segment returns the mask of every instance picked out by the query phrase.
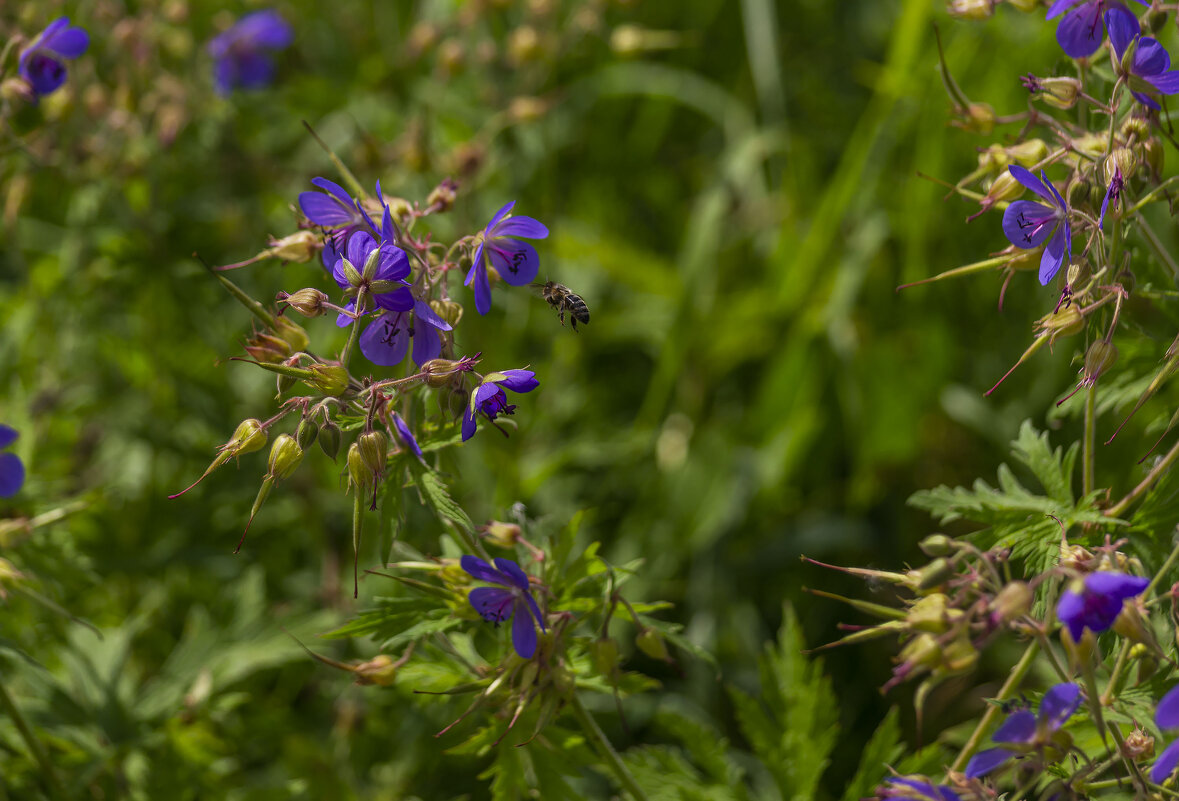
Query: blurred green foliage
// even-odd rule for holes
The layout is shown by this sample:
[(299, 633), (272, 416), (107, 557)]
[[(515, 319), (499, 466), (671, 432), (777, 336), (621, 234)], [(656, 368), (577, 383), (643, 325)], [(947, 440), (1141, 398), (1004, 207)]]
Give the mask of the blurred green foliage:
[[(61, 522), (6, 534), (3, 553), (28, 579), (8, 597), (0, 630), (0, 674), (74, 789), (97, 798), (483, 798), (487, 760), (445, 753), (460, 741), (432, 738), (461, 707), (412, 703), (412, 686), (360, 687), (308, 657), (283, 631), (340, 660), (372, 656), (365, 641), (317, 641), (385, 588), (370, 576), (356, 605), (342, 587), (352, 540), (339, 466), (314, 459), (270, 498), (241, 555), (231, 554), (265, 467), (260, 454), (173, 502), (242, 418), (268, 414), (274, 383), (225, 358), (238, 352), (250, 321), (191, 255), (219, 264), (245, 259), (293, 228), (292, 202), (314, 176), (338, 177), (300, 122), (306, 119), (365, 183), (417, 200), (448, 175), (462, 184), (449, 222), (455, 232), (476, 231), (508, 199), (553, 230), (541, 249), (542, 275), (569, 285), (588, 301), (594, 321), (576, 336), (530, 293), (498, 290), (493, 314), (463, 319), (459, 342), (496, 341), (497, 368), (530, 364), (543, 381), (512, 439), (481, 436), (460, 451), (452, 483), (473, 519), (505, 518), (514, 503), (555, 529), (584, 509), (584, 529), (616, 563), (642, 556), (641, 595), (670, 600), (691, 641), (716, 654), (721, 670), (682, 654), (680, 674), (625, 646), (625, 657), (662, 678), (667, 694), (634, 699), (625, 728), (609, 706), (597, 711), (637, 774), (658, 773), (677, 742), (718, 786), (746, 758), (706, 753), (715, 737), (769, 760), (754, 785), (837, 799), (889, 704), (899, 704), (868, 748), (887, 755), (913, 722), (904, 691), (878, 696), (891, 667), (886, 646), (830, 653), (827, 731), (835, 770), (791, 782), (757, 734), (758, 655), (781, 626), (784, 600), (801, 613), (788, 647), (834, 639), (839, 610), (802, 594), (804, 584), (851, 593), (843, 579), (799, 564), (800, 553), (831, 562), (900, 566), (931, 523), (904, 502), (917, 489), (990, 475), (1023, 420), (1041, 413), (1070, 381), (1070, 344), (1036, 356), (990, 401), (980, 395), (1020, 354), (1050, 300), (1028, 275), (1018, 275), (998, 313), (999, 275), (894, 292), (896, 285), (979, 259), (1004, 244), (995, 215), (965, 224), (972, 207), (916, 173), (953, 181), (971, 169), (982, 138), (949, 127), (931, 33), (939, 5), (928, 0), (599, 2), (559, 0), (332, 4), (287, 0), (276, 5), (298, 31), (271, 90), (216, 98), (202, 44), (255, 3), (224, 10), (182, 0), (50, 2), (0, 8), (0, 36), (32, 35), (61, 12), (92, 32), (92, 46), (59, 93), (13, 116), (0, 144), (0, 419), (24, 432), (16, 448), (31, 474), (24, 491), (0, 510), (14, 520), (78, 502)], [(1052, 27), (1005, 7), (989, 26), (944, 22), (949, 65), (968, 94), (1006, 111), (1024, 106), (1016, 76), (1053, 59)], [(45, 788), (7, 717), (0, 725), (0, 785), (10, 798), (34, 797)], [(256, 298), (325, 281), (317, 266), (264, 264), (233, 274)], [(405, 530), (436, 525), (425, 512), (407, 509)], [(965, 713), (933, 709), (928, 732)], [(586, 776), (582, 793), (606, 792), (600, 780)], [(374, 538), (361, 564), (383, 562)]]

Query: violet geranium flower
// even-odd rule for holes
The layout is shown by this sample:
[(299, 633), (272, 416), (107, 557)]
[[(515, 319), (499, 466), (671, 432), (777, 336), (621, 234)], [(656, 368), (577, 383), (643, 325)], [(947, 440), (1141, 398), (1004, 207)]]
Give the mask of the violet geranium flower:
[(19, 74), (28, 84), (35, 98), (47, 95), (55, 91), (64, 83), (67, 73), (63, 60), (74, 59), (84, 54), (88, 47), (89, 37), (86, 31), (79, 27), (70, 27), (68, 17), (59, 17), (52, 22), (20, 53), (18, 67)]
[(207, 50), (214, 59), (214, 81), (217, 92), (225, 96), (237, 87), (249, 89), (266, 87), (273, 79), (274, 61), (267, 51), (283, 49), (290, 45), (294, 37), (293, 29), (275, 9), (265, 9), (245, 15), (232, 26), (208, 42)]
[(541, 239), (548, 237), (548, 229), (534, 218), (522, 216), (504, 219), (514, 206), (514, 200), (499, 210), (487, 226), (475, 254), (474, 260), (463, 285), (473, 285), (477, 311), (482, 315), (491, 310), (491, 295), (485, 253), (500, 277), (509, 284), (517, 286), (531, 283), (538, 273), (539, 261), (535, 249), (530, 245), (515, 238)]
[(1042, 746), (1058, 731), (1077, 709), (1081, 701), (1080, 687), (1073, 683), (1061, 683), (1050, 688), (1041, 699), (1038, 718), (1026, 709), (1012, 713), (991, 738), (996, 742), (1009, 744), (1017, 747), (1000, 747), (981, 751), (973, 756), (966, 767), (965, 775), (972, 779), (983, 776), (999, 767), (1013, 757), (1031, 748)]
[(402, 443), (421, 460), (423, 459), (423, 453), (414, 435), (400, 414), (393, 412), (392, 419), (394, 429)]
[[(414, 299), (405, 278), (410, 270), (408, 259), (404, 251), (387, 242), (378, 242), (366, 232), (358, 231), (348, 239), (345, 256), (341, 256), (333, 270), (333, 278), (341, 288), (347, 291), (365, 288), (367, 295), (379, 308), (396, 311), (405, 311), (414, 307)], [(340, 313), (337, 318), (337, 326), (344, 327), (353, 324), (354, 318), (345, 313)], [(348, 276), (348, 265), (361, 274), (360, 283), (353, 286)], [(355, 311), (356, 301), (354, 296), (345, 307), (349, 312)]]
[(1141, 594), (1149, 584), (1149, 579), (1111, 571), (1102, 571), (1089, 574), (1077, 583), (1077, 588), (1070, 587), (1062, 594), (1057, 607), (1057, 617), (1067, 626), (1074, 641), (1080, 641), (1086, 628), (1097, 634), (1107, 630), (1112, 626), (1120, 613), (1126, 600)]
[(935, 785), (924, 777), (894, 777), (889, 779), (877, 789), (878, 797), (882, 799), (906, 799), (910, 801), (961, 801), (959, 796), (951, 787), (944, 785)]
[[(1046, 19), (1053, 19), (1072, 7), (1077, 6), (1068, 11), (1058, 27), (1056, 36), (1061, 47), (1071, 58), (1080, 58), (1090, 56), (1100, 47), (1105, 35), (1105, 27), (1102, 23), (1103, 13), (1108, 9), (1120, 9), (1132, 18), (1134, 16), (1121, 3), (1104, 0), (1055, 0), (1047, 14)], [(1139, 4), (1149, 6), (1144, 0), (1136, 0)]]
[(324, 229), (328, 236), (321, 254), (322, 263), (329, 272), (334, 268), (350, 236), (357, 231), (366, 230), (375, 235), (376, 230), (358, 202), (339, 185), (325, 178), (313, 178), (312, 183), (327, 193), (308, 191), (300, 193), (298, 200), (301, 210), (310, 222)]
[(1071, 260), (1071, 230), (1066, 202), (1042, 171), (1039, 179), (1024, 167), (1012, 164), (1008, 167), (1010, 174), (1021, 184), (1049, 202), (1048, 206), (1032, 201), (1019, 200), (1011, 202), (1003, 214), (1003, 230), (1010, 242), (1019, 248), (1031, 250), (1047, 243), (1041, 259), (1039, 278), (1042, 285), (1046, 285), (1053, 279), (1063, 263), (1066, 247)]
[(412, 311), (386, 311), (370, 324), (361, 335), (359, 344), (362, 352), (369, 361), (382, 366), (394, 366), (401, 362), (409, 349), (409, 341), (413, 341), (412, 359), (419, 367), (441, 354), (441, 332), (452, 330), (452, 326), (442, 318), (423, 300), (414, 299)]
[[(19, 491), (24, 482), (25, 474), (24, 466), (19, 457), (11, 453), (0, 453), (0, 498), (6, 498), (11, 497)], [(6, 425), (0, 424), (0, 450), (5, 449), (12, 445), (20, 435), (16, 430)]]
[(1170, 70), (1170, 55), (1155, 38), (1141, 36), (1138, 20), (1124, 8), (1112, 8), (1104, 15), (1110, 34), (1110, 39), (1119, 63), (1130, 45), (1137, 39), (1137, 45), (1128, 68), (1127, 80), (1132, 94), (1138, 102), (1151, 109), (1160, 110), (1160, 105), (1146, 93), (1156, 91), (1167, 96), (1179, 93), (1179, 70)]
[[(1176, 685), (1161, 699), (1156, 709), (1155, 720), (1160, 729), (1170, 729), (1179, 728), (1179, 685)], [(1156, 784), (1162, 784), (1174, 771), (1179, 764), (1179, 740), (1175, 740), (1161, 753), (1150, 771), (1150, 780)]]
[(462, 423), (462, 440), (466, 441), (474, 435), (477, 427), (476, 420), (477, 414), (481, 414), (493, 422), (499, 414), (513, 415), (516, 405), (507, 403), (505, 388), (520, 393), (529, 392), (540, 385), (533, 371), (518, 369), (511, 369), (500, 372), (488, 374), (471, 395)]
[(503, 558), (496, 558), (494, 568), (485, 561), (474, 556), (464, 555), (461, 559), (461, 567), (474, 578), (498, 586), (476, 588), (469, 593), (468, 600), (484, 620), (498, 624), (514, 617), (512, 629), (513, 648), (522, 659), (529, 659), (534, 655), (538, 640), (536, 624), (542, 631), (546, 630), (542, 613), (531, 594), (529, 579), (516, 562)]

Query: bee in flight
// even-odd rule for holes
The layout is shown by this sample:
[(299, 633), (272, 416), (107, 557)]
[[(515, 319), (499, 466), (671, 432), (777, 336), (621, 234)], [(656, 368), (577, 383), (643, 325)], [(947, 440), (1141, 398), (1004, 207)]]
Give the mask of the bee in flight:
[(551, 281), (543, 283), (534, 283), (533, 287), (540, 290), (542, 296), (553, 308), (559, 312), (559, 319), (563, 326), (568, 312), (573, 329), (576, 333), (578, 322), (588, 325), (590, 318), (589, 310), (584, 300), (564, 285)]

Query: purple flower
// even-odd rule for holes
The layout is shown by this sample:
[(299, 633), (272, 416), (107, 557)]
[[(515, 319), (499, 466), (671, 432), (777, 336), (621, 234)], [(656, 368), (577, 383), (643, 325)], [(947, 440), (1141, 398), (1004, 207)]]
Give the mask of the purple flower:
[(47, 95), (55, 91), (65, 82), (66, 68), (61, 60), (78, 58), (88, 49), (89, 39), (87, 32), (79, 27), (70, 27), (68, 17), (60, 17), (51, 22), (20, 54), (18, 67), (19, 73), (28, 83), (35, 97)]
[(1104, 217), (1111, 203), (1117, 208), (1121, 194), (1124, 189), (1124, 179), (1119, 166), (1115, 166), (1115, 171), (1114, 175), (1111, 179), (1101, 207), (1099, 219), (1099, 228), (1102, 228)]
[(1170, 70), (1170, 57), (1166, 50), (1153, 37), (1141, 37), (1138, 20), (1125, 9), (1111, 8), (1104, 16), (1109, 29), (1111, 42), (1119, 62), (1130, 45), (1137, 39), (1137, 46), (1128, 69), (1128, 81), (1133, 97), (1144, 105), (1155, 110), (1162, 108), (1155, 100), (1143, 92), (1154, 90), (1166, 95), (1179, 94), (1179, 70)]
[(330, 272), (335, 266), (350, 236), (357, 231), (366, 230), (376, 236), (376, 230), (358, 202), (339, 185), (325, 178), (317, 177), (311, 182), (328, 194), (309, 191), (300, 193), (298, 200), (301, 209), (310, 222), (325, 229), (328, 237), (321, 255), (323, 265)]
[[(6, 498), (11, 497), (19, 491), (24, 482), (25, 472), (22, 462), (15, 454), (7, 453), (0, 453), (0, 498)], [(5, 449), (12, 445), (20, 435), (16, 430), (6, 425), (0, 424), (0, 450)]]
[(909, 799), (913, 801), (961, 801), (958, 795), (951, 787), (944, 785), (934, 785), (923, 777), (894, 777), (887, 780), (877, 791), (879, 797), (883, 799), (894, 798)]
[(441, 354), (441, 332), (452, 330), (452, 326), (437, 314), (425, 301), (414, 299), (412, 311), (386, 311), (371, 323), (361, 335), (360, 340), (361, 351), (369, 361), (382, 366), (395, 366), (405, 358), (411, 338), (413, 342), (412, 359), (418, 367)]
[[(1100, 46), (1104, 38), (1105, 32), (1102, 22), (1102, 12), (1106, 9), (1119, 9), (1131, 17), (1134, 17), (1121, 3), (1103, 0), (1056, 0), (1048, 11), (1046, 19), (1052, 19), (1079, 3), (1083, 3), (1067, 13), (1057, 29), (1057, 40), (1066, 54), (1073, 58), (1086, 57), (1093, 54)], [(1144, 0), (1135, 0), (1141, 4), (1149, 6)]]
[(516, 405), (508, 405), (505, 388), (520, 393), (529, 392), (540, 385), (533, 371), (518, 369), (511, 369), (500, 372), (488, 374), (472, 394), (462, 422), (462, 441), (470, 439), (476, 432), (476, 414), (481, 413), (490, 421), (494, 421), (499, 413), (512, 415)]
[(1149, 585), (1149, 579), (1116, 572), (1104, 571), (1089, 574), (1084, 579), (1079, 592), (1069, 587), (1062, 595), (1057, 605), (1057, 617), (1067, 626), (1074, 641), (1079, 641), (1087, 628), (1097, 634), (1111, 627), (1121, 611), (1125, 600), (1138, 595)]
[(468, 598), (473, 608), (486, 620), (498, 624), (515, 616), (512, 631), (513, 647), (522, 659), (530, 659), (535, 652), (538, 639), (535, 626), (539, 625), (542, 631), (546, 630), (542, 613), (531, 594), (529, 579), (516, 562), (502, 558), (496, 558), (494, 568), (483, 560), (473, 556), (465, 555), (461, 558), (461, 567), (475, 579), (494, 584), (499, 586), (476, 588), (470, 592)]
[[(1041, 700), (1038, 718), (1026, 709), (1012, 713), (991, 738), (996, 742), (1013, 744), (1019, 746), (1037, 746), (1045, 744), (1054, 732), (1059, 730), (1077, 709), (1081, 701), (1080, 687), (1073, 683), (1063, 683), (1054, 686), (1047, 691)], [(979, 778), (994, 770), (1025, 749), (1000, 747), (979, 752), (972, 757), (966, 768), (965, 775), (969, 778)]]
[[(1175, 685), (1163, 698), (1157, 706), (1155, 720), (1160, 729), (1171, 729), (1179, 727), (1179, 685)], [(1160, 784), (1172, 774), (1179, 763), (1179, 739), (1168, 745), (1151, 768), (1150, 779), (1156, 784)]]
[(412, 432), (404, 420), (398, 413), (394, 412), (392, 416), (392, 420), (394, 428), (402, 442), (407, 447), (417, 456), (420, 461), (423, 457), (423, 453)]
[[(378, 242), (365, 231), (358, 231), (347, 240), (346, 255), (338, 259), (333, 270), (333, 278), (341, 288), (353, 294), (364, 286), (368, 295), (379, 308), (396, 311), (405, 311), (414, 307), (414, 298), (405, 279), (410, 270), (408, 259), (404, 251), (387, 242)], [(347, 266), (354, 268), (361, 276), (359, 284), (353, 285), (347, 274)], [(353, 323), (353, 318), (341, 312), (337, 319), (337, 326), (345, 327)], [(356, 309), (356, 301), (354, 296), (345, 307), (350, 312)]]
[(264, 87), (271, 82), (275, 65), (267, 50), (280, 50), (290, 45), (294, 38), (293, 29), (276, 10), (266, 9), (247, 14), (227, 30), (210, 40), (206, 48), (214, 60), (214, 82), (217, 93), (227, 95), (236, 87), (248, 89)]
[(493, 266), (501, 278), (509, 284), (519, 286), (531, 283), (538, 273), (539, 259), (533, 246), (512, 237), (539, 239), (548, 237), (548, 229), (533, 218), (522, 216), (504, 219), (514, 205), (514, 200), (499, 210), (485, 230), (463, 285), (473, 285), (477, 312), (485, 315), (491, 308), (490, 286), (484, 254), (486, 252)]
[(1032, 201), (1017, 200), (1008, 205), (1003, 218), (1003, 230), (1010, 242), (1021, 249), (1033, 249), (1047, 243), (1042, 256), (1039, 274), (1040, 284), (1045, 285), (1052, 280), (1062, 265), (1066, 248), (1071, 260), (1071, 228), (1068, 218), (1067, 204), (1053, 185), (1041, 171), (1041, 178), (1037, 178), (1023, 166), (1009, 165), (1009, 172), (1018, 182), (1049, 202), (1048, 206)]

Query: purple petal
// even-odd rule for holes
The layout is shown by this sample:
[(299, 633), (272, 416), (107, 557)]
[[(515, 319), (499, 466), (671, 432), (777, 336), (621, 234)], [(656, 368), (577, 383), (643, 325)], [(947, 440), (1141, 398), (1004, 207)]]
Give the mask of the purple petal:
[(1008, 743), (1027, 743), (1033, 739), (1036, 729), (1036, 717), (1029, 710), (1022, 710), (1012, 713), (991, 737), (995, 742)]
[(1160, 755), (1158, 759), (1152, 767), (1150, 773), (1150, 778), (1153, 783), (1160, 784), (1172, 774), (1179, 763), (1179, 739), (1169, 745)]
[(1165, 48), (1154, 39), (1149, 37), (1142, 37), (1139, 41), (1133, 60), (1131, 72), (1146, 79), (1170, 69), (1170, 58)]
[(1134, 37), (1139, 35), (1140, 30), (1137, 18), (1126, 8), (1119, 6), (1112, 6), (1105, 14), (1105, 23), (1108, 29), (1111, 43), (1114, 48), (1116, 57), (1120, 60)]
[(1067, 10), (1068, 8), (1083, 0), (1056, 0), (1049, 9), (1045, 19), (1050, 20)]
[(271, 57), (262, 52), (233, 52), (219, 62), (219, 66), (223, 64), (227, 65), (228, 75), (223, 75), (230, 86), (238, 86), (248, 89), (263, 88), (271, 83), (274, 72), (274, 65)]
[(512, 591), (507, 589), (490, 587), (480, 587), (470, 591), (468, 599), (472, 606), (484, 620), (497, 623), (505, 621), (511, 617), (514, 610), (515, 597)]
[(441, 355), (442, 343), (438, 329), (425, 323), (415, 313), (415, 323), (413, 335), (413, 341), (412, 358), (415, 364), (420, 367), (428, 361), (437, 358)]
[(1149, 96), (1143, 93), (1135, 91), (1131, 91), (1131, 95), (1141, 104), (1146, 107), (1155, 110), (1161, 110), (1159, 103)]
[(392, 418), (393, 425), (403, 443), (420, 459), (424, 455), (413, 434), (404, 420), (398, 413), (394, 412)]
[(321, 177), (316, 177), (311, 180), (312, 184), (334, 196), (340, 203), (343, 206), (350, 208), (355, 207), (355, 201), (340, 185), (328, 179)]
[(1049, 237), (1056, 226), (1057, 214), (1056, 210), (1035, 202), (1021, 200), (1010, 203), (1005, 210), (1002, 223), (1004, 234), (1012, 244), (1023, 249), (1033, 249), (1043, 244)]
[(511, 201), (501, 208), (494, 216), (485, 229), (485, 238), (491, 238), (494, 234), (494, 229), (500, 222), (510, 211), (515, 206), (515, 201)]
[(1089, 592), (1112, 597), (1121, 600), (1131, 598), (1143, 592), (1150, 583), (1149, 579), (1117, 572), (1107, 571), (1100, 571), (1088, 575), (1085, 579), (1085, 588)]
[(488, 382), (479, 385), (473, 394), (470, 406), (476, 408), (485, 402), (502, 393), (502, 391), (496, 383)]
[(534, 389), (539, 386), (539, 382), (535, 377), (535, 373), (529, 370), (515, 369), (501, 371), (507, 378), (495, 382), (505, 388), (520, 393), (525, 393)]
[(293, 29), (275, 9), (267, 9), (248, 14), (242, 17), (232, 29), (240, 42), (247, 42), (255, 46), (273, 49), (281, 49), (290, 45), (294, 37)]
[(1081, 694), (1080, 687), (1072, 682), (1054, 685), (1041, 699), (1039, 711), (1039, 721), (1048, 727), (1048, 731), (1057, 731), (1072, 715), (1081, 703)]
[(427, 302), (420, 300), (416, 300), (414, 307), (414, 313), (416, 320), (443, 331), (448, 331), (452, 330), (452, 326), (444, 319), (437, 314)]
[(399, 287), (389, 292), (373, 294), (373, 299), (379, 307), (397, 312), (404, 312), (414, 308), (415, 301), (409, 287)]
[(38, 48), (48, 51), (61, 58), (70, 59), (76, 58), (85, 53), (89, 44), (89, 35), (84, 29), (77, 27), (68, 27), (68, 18), (61, 18), (56, 22), (65, 24), (50, 34), (48, 27)]
[(21, 436), (17, 430), (4, 424), (0, 424), (0, 449), (8, 448), (11, 445)]
[(23, 485), (25, 477), (25, 471), (22, 461), (13, 453), (0, 453), (0, 498), (6, 498), (11, 497), (17, 493)]
[(465, 410), (462, 425), (462, 441), (468, 441), (476, 432), (477, 425), (476, 423), (474, 411), (470, 406)]
[(1161, 93), (1167, 95), (1171, 95), (1179, 93), (1179, 70), (1172, 70), (1148, 77), (1145, 79)]
[(1055, 203), (1055, 197), (1045, 185), (1046, 182), (1037, 177), (1027, 169), (1017, 164), (1013, 164), (1008, 167), (1009, 173), (1021, 184), (1051, 203)]
[(1155, 720), (1160, 729), (1167, 729), (1179, 727), (1179, 684), (1166, 693), (1157, 706)]
[(496, 558), (494, 561), (497, 569), (508, 578), (511, 582), (524, 591), (530, 591), (530, 582), (528, 577), (516, 562), (503, 558)]
[(1074, 641), (1079, 641), (1083, 635), (1084, 627), (1082, 620), (1085, 609), (1084, 600), (1081, 595), (1071, 590), (1066, 590), (1062, 594), (1057, 607), (1057, 618), (1067, 625)]
[(539, 607), (529, 591), (524, 596), (532, 616), (543, 632), (547, 630), (545, 625), (543, 616)]
[(463, 555), (460, 560), (461, 567), (475, 579), (507, 586), (508, 583), (501, 574), (485, 561), (477, 557), (469, 555)]
[[(1067, 234), (1069, 228), (1067, 224), (1057, 227), (1055, 235), (1050, 239), (1043, 253), (1039, 273), (1039, 280), (1042, 285), (1047, 285), (1056, 275), (1063, 263)], [(1071, 241), (1069, 245), (1071, 250)]]
[(65, 81), (67, 74), (65, 66), (61, 62), (42, 53), (33, 53), (20, 67), (20, 73), (28, 82), (36, 96), (45, 96), (57, 90)]
[(1101, 20), (1099, 3), (1094, 0), (1068, 12), (1057, 28), (1056, 38), (1063, 50), (1072, 58), (1080, 58), (1092, 55), (1100, 46), (1104, 37), (1104, 27)]
[(533, 218), (525, 216), (510, 217), (496, 227), (494, 233), (494, 238), (505, 237), (519, 237), (533, 239), (542, 239), (547, 237), (549, 233), (547, 227)]
[(483, 258), (483, 245), (481, 244), (477, 250), (474, 262), (465, 280), (466, 285), (473, 284), (477, 312), (483, 316), (491, 310), (491, 293), (489, 280)]
[(346, 257), (358, 271), (363, 272), (369, 253), (378, 246), (374, 239), (367, 233), (363, 231), (357, 231), (349, 237), (346, 247)]
[(307, 191), (299, 194), (298, 201), (303, 213), (311, 222), (321, 226), (331, 226), (348, 224), (352, 222), (354, 215), (352, 208), (343, 208), (336, 198), (312, 191)]
[(530, 244), (519, 240), (496, 238), (486, 243), (492, 263), (503, 280), (510, 285), (519, 286), (531, 283), (536, 278), (539, 268), (539, 259), (535, 250)]
[[(513, 646), (519, 656), (524, 659), (530, 659), (534, 654), (537, 646), (538, 638), (533, 619), (522, 609), (517, 609), (512, 628), (512, 638)], [(518, 598), (515, 604), (520, 605)]]
[(359, 343), (361, 351), (368, 360), (374, 364), (382, 366), (395, 366), (403, 361), (408, 350), (409, 340), (408, 329), (404, 321), (400, 319), (403, 315), (386, 313), (381, 315), (370, 324), (360, 336)]
[(978, 778), (983, 776), (997, 768), (1013, 757), (1015, 752), (1004, 748), (995, 748), (980, 752), (971, 758), (966, 768), (965, 775), (969, 778)]

